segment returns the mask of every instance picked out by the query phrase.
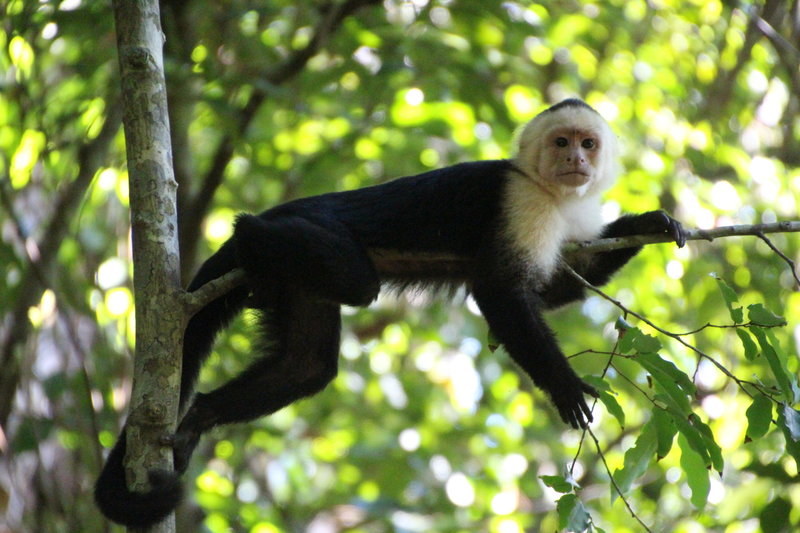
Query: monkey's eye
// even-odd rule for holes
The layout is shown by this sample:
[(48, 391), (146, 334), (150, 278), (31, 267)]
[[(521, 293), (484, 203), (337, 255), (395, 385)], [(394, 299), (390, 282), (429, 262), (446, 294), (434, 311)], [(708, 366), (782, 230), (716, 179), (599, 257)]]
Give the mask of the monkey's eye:
[(568, 146), (569, 142), (568, 141), (565, 137), (558, 137), (555, 141), (555, 145), (558, 147), (564, 147)]
[(589, 138), (582, 140), (582, 147), (586, 149), (590, 149), (595, 148), (596, 144), (596, 140)]

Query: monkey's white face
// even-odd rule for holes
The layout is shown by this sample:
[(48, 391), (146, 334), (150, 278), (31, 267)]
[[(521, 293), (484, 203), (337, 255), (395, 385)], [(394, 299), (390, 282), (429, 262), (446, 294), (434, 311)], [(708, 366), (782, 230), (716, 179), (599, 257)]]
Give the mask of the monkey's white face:
[(589, 129), (570, 127), (560, 127), (549, 130), (542, 140), (543, 144), (539, 152), (536, 164), (540, 177), (547, 182), (570, 187), (580, 187), (592, 181), (596, 174), (596, 170), (602, 147), (600, 137), (597, 132)]
[(517, 166), (533, 180), (553, 193), (583, 196), (590, 190), (601, 191), (613, 182), (618, 170), (616, 163), (616, 140), (607, 124), (600, 115), (590, 109), (569, 107), (539, 115), (525, 127), (519, 139), (519, 152), (516, 159)]

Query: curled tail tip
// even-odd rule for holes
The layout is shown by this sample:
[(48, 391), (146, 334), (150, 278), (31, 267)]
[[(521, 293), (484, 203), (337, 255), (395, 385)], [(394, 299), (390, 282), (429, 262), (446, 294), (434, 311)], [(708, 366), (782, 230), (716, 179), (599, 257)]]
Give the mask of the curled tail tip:
[(148, 474), (151, 489), (146, 492), (132, 492), (127, 487), (123, 462), (125, 445), (123, 436), (110, 454), (96, 483), (94, 493), (94, 500), (103, 515), (112, 521), (130, 527), (146, 528), (161, 521), (174, 511), (183, 498), (183, 487), (178, 473), (162, 470), (151, 470)]
[(124, 477), (120, 478), (120, 483), (110, 484), (108, 478), (101, 475), (95, 487), (94, 497), (96, 504), (104, 516), (114, 522), (128, 527), (147, 528), (161, 521), (171, 514), (180, 503), (183, 497), (183, 488), (178, 475), (174, 472), (159, 470), (149, 471), (149, 478), (151, 489), (147, 492), (131, 492), (124, 483)]

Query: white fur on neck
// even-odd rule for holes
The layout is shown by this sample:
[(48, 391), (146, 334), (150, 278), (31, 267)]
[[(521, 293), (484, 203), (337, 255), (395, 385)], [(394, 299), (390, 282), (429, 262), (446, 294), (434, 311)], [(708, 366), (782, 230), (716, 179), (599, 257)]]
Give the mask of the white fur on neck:
[(553, 274), (558, 262), (562, 245), (569, 240), (589, 240), (599, 236), (602, 226), (601, 207), (599, 193), (583, 196), (577, 191), (572, 194), (555, 194), (546, 190), (529, 178), (512, 173), (509, 177), (505, 193), (506, 232), (513, 248), (523, 259), (528, 261), (535, 278), (546, 280)]

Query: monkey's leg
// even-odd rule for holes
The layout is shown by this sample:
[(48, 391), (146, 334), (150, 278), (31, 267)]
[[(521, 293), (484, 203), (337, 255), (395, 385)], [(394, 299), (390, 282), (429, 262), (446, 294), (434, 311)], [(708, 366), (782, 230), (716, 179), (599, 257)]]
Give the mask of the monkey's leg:
[(198, 393), (179, 426), (173, 440), (175, 467), (178, 472), (184, 471), (202, 433), (217, 425), (247, 421), (273, 412), (299, 399), (319, 392), (334, 378), (337, 372), (341, 320), (338, 305), (320, 301), (305, 291), (285, 287), (276, 297), (271, 308), (262, 311), (260, 320), (265, 336), (260, 347), (261, 357), (237, 377), (210, 393)]
[(334, 219), (320, 214), (315, 217), (281, 216), (268, 219), (247, 215), (240, 216), (237, 220), (233, 239), (236, 244), (238, 261), (246, 271), (257, 293), (259, 289), (268, 294), (276, 287), (288, 283), (301, 287), (320, 298), (331, 302), (352, 305), (367, 305), (377, 296), (380, 284), (375, 268), (365, 249), (348, 230)]

